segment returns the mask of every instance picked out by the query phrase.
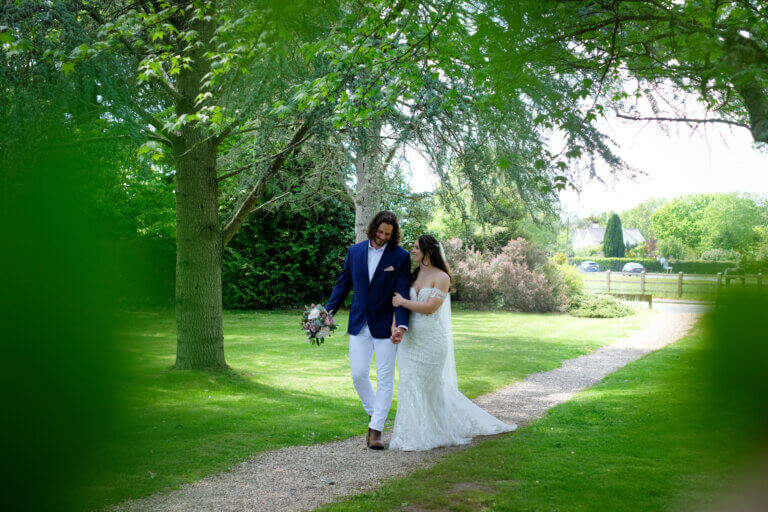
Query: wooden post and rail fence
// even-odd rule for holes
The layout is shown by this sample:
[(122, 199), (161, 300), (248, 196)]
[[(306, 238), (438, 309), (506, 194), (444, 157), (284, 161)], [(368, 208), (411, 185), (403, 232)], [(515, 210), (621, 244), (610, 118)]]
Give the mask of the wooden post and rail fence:
[[(737, 274), (719, 273), (715, 275), (707, 274), (686, 274), (680, 271), (676, 274), (662, 273), (647, 273), (643, 271), (639, 273), (615, 272), (609, 270), (604, 272), (582, 273), (585, 288), (591, 291), (607, 293), (622, 298), (647, 301), (651, 307), (654, 296), (658, 298), (670, 298), (698, 300), (714, 300), (723, 290), (734, 287), (755, 289), (759, 291), (765, 291), (763, 284), (763, 274)], [(594, 274), (595, 278), (591, 279)]]

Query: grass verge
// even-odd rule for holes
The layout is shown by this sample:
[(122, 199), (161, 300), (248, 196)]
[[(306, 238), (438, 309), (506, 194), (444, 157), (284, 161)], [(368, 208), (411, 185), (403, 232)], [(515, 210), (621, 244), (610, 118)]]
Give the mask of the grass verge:
[(445, 459), (434, 467), (391, 482), (376, 491), (322, 508), (324, 512), (419, 510), (478, 511), (627, 511), (698, 510), (713, 497), (714, 490), (723, 485), (723, 477), (734, 470), (749, 448), (739, 428), (713, 413), (701, 373), (703, 333), (700, 327), (693, 334), (614, 373), (594, 388), (584, 391), (572, 400), (554, 408), (543, 418), (514, 433), (492, 439)]

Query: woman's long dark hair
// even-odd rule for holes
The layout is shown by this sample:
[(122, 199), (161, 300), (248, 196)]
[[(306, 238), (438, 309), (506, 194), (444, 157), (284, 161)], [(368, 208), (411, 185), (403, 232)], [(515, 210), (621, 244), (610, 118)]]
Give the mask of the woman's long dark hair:
[[(448, 265), (441, 253), (439, 243), (432, 235), (421, 235), (418, 239), (418, 244), (421, 251), (425, 256), (428, 256), (431, 265), (443, 271), (448, 275), (450, 280), (452, 281), (452, 277), (450, 273)], [(411, 272), (410, 282), (413, 283), (418, 277), (421, 265), (417, 265)]]

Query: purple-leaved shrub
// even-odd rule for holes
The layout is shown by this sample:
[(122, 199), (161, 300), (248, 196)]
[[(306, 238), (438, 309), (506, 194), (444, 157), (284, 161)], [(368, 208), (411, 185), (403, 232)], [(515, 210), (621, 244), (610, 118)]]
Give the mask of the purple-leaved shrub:
[(549, 261), (545, 254), (522, 238), (518, 238), (509, 242), (497, 255), (478, 251), (471, 247), (464, 246), (460, 239), (450, 239), (443, 244), (453, 277), (456, 300), (473, 307), (486, 308), (498, 308), (529, 312), (563, 311), (567, 305), (569, 292), (572, 281), (564, 277), (558, 265)]

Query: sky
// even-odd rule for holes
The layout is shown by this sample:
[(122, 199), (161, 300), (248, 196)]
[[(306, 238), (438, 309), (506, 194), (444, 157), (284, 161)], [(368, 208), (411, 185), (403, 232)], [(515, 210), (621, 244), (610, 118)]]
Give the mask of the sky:
[(601, 128), (619, 144), (618, 154), (633, 167), (647, 174), (634, 181), (611, 178), (606, 167), (597, 171), (604, 177), (606, 184), (595, 181), (585, 185), (580, 194), (570, 190), (561, 193), (560, 198), (565, 210), (582, 218), (592, 213), (627, 210), (648, 199), (659, 197), (672, 198), (695, 193), (746, 192), (768, 194), (768, 153), (755, 149), (750, 132), (746, 129), (711, 123), (699, 126), (692, 135), (690, 126), (682, 123), (667, 123), (668, 132), (655, 122), (625, 121), (616, 119), (604, 122)]
[[(666, 123), (666, 131), (657, 122), (642, 122), (613, 119), (601, 121), (600, 128), (618, 144), (617, 152), (629, 165), (647, 174), (634, 181), (613, 178), (606, 167), (597, 169), (598, 174), (604, 178), (605, 184), (595, 181), (584, 185), (580, 194), (570, 189), (559, 194), (565, 213), (582, 218), (594, 213), (609, 211), (621, 212), (651, 198), (673, 198), (695, 193), (748, 192), (768, 195), (768, 152), (755, 149), (750, 132), (746, 129), (711, 123), (699, 126), (692, 135), (690, 127), (683, 123)], [(434, 179), (425, 171), (426, 164), (418, 161), (418, 156), (410, 155), (413, 176), (412, 185), (415, 192), (434, 190)]]

